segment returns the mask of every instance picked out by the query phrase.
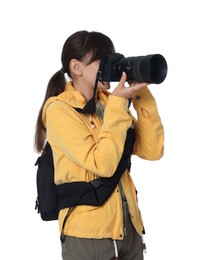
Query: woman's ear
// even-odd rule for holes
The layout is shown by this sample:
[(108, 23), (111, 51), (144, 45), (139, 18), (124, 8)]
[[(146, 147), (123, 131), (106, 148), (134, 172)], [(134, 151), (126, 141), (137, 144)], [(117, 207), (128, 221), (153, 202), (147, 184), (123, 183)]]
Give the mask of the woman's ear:
[(80, 76), (82, 75), (82, 66), (81, 62), (76, 59), (72, 59), (70, 62), (70, 69), (71, 73), (75, 75)]

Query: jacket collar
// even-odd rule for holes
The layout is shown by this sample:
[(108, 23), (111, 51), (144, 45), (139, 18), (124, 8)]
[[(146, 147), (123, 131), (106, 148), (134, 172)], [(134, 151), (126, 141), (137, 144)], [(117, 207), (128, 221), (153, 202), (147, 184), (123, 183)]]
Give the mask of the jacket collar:
[[(81, 92), (75, 89), (72, 84), (72, 81), (70, 81), (66, 84), (65, 89), (66, 90), (59, 95), (58, 95), (57, 99), (59, 99), (67, 103), (71, 106), (75, 108), (77, 108), (81, 110), (85, 107), (86, 103), (86, 101)], [(108, 91), (102, 90), (97, 90), (97, 96), (101, 101), (104, 105), (106, 105), (107, 99), (110, 93)]]
[[(73, 86), (71, 81), (66, 84), (64, 92), (63, 92), (57, 96), (50, 97), (46, 102), (43, 108), (42, 118), (44, 126), (45, 126), (46, 129), (46, 111), (50, 104), (58, 100), (62, 101), (66, 103), (74, 108), (77, 108), (82, 110), (86, 104), (86, 101), (81, 92), (77, 91)], [(106, 106), (107, 101), (107, 97), (111, 94), (107, 91), (103, 90), (97, 90), (97, 96), (104, 106)]]

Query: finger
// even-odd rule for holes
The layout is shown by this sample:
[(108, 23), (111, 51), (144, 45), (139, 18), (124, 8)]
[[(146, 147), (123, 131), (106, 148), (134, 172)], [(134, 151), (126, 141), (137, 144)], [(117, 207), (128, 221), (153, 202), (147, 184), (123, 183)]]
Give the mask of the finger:
[(122, 72), (122, 75), (118, 85), (119, 87), (123, 87), (127, 79), (127, 74), (124, 72)]
[(133, 85), (138, 83), (139, 82), (134, 80), (132, 81), (128, 81), (129, 86), (130, 85)]

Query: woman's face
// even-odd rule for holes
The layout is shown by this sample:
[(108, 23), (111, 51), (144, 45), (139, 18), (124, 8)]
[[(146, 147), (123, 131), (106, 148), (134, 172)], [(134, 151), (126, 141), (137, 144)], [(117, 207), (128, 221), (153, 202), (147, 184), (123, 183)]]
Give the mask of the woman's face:
[[(90, 54), (88, 57), (87, 55), (83, 61), (79, 61), (75, 59), (74, 58), (71, 62), (71, 66), (72, 70), (71, 73), (73, 76), (72, 78), (74, 87), (79, 91), (82, 93), (86, 100), (90, 100), (93, 96), (94, 92), (96, 78), (97, 74), (100, 64), (100, 60), (97, 60), (89, 64)], [(98, 80), (97, 89), (109, 89), (110, 87), (110, 83), (108, 82), (104, 83), (104, 84), (99, 81)]]
[[(83, 71), (83, 78), (89, 86), (90, 87), (91, 85), (92, 89), (94, 89), (96, 77), (99, 68), (100, 62), (100, 60), (97, 60), (89, 64), (84, 64)], [(104, 84), (99, 81), (98, 82), (97, 89), (109, 89), (110, 87), (110, 83), (108, 82), (104, 82)]]

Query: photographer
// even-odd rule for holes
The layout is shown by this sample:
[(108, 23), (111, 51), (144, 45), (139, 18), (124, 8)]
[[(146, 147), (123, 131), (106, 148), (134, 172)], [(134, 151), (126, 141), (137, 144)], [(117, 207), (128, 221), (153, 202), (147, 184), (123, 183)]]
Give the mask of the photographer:
[[(123, 72), (120, 81), (112, 93), (107, 92), (110, 87), (110, 82), (103, 82), (99, 77), (98, 73), (103, 59), (115, 51), (112, 41), (106, 36), (97, 32), (79, 31), (70, 36), (64, 44), (62, 52), (62, 69), (55, 73), (49, 82), (43, 104), (39, 112), (36, 128), (35, 144), (37, 152), (41, 152), (47, 139), (52, 148), (55, 168), (55, 184), (78, 182), (89, 182), (101, 178), (106, 181), (112, 178), (127, 149), (127, 135), (129, 128), (134, 134), (135, 141), (131, 153), (147, 160), (159, 160), (163, 154), (164, 132), (154, 99), (145, 82), (129, 81), (129, 87), (124, 86), (128, 76)], [(137, 205), (136, 190), (129, 172), (130, 164), (121, 174), (120, 180), (106, 202), (99, 206), (91, 205), (91, 203), (78, 205), (71, 208), (60, 209), (59, 220), (60, 230), (64, 235), (61, 243), (63, 260), (79, 259), (77, 260), (101, 259), (108, 260), (112, 259), (143, 260), (142, 235), (144, 228), (140, 212)], [(130, 114), (129, 107), (131, 99), (132, 104), (137, 112), (137, 119)], [(68, 83), (65, 79), (65, 73), (72, 79)]]

